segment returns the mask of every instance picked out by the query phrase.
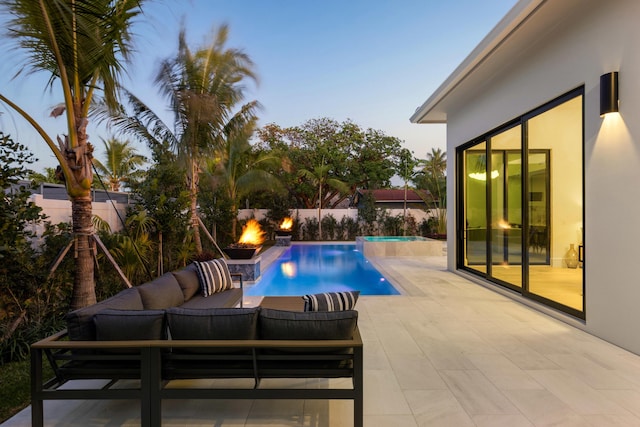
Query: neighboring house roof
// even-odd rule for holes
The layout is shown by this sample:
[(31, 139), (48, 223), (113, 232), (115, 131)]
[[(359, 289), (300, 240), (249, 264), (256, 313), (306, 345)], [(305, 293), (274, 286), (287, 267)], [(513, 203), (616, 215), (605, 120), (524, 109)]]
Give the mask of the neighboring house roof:
[(418, 107), (409, 120), (414, 123), (446, 123), (448, 111), (464, 105), (465, 100), (474, 96), (482, 87), (493, 83), (500, 71), (506, 67), (517, 63), (522, 51), (534, 44), (551, 29), (562, 24), (564, 20), (569, 19), (572, 11), (578, 8), (588, 7), (584, 0), (564, 0), (560, 1), (544, 0), (520, 0), (422, 105)]

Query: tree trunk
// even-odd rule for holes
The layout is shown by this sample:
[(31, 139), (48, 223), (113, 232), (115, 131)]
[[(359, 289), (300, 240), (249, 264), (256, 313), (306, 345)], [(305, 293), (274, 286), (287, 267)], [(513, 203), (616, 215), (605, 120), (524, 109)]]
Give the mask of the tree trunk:
[(74, 285), (71, 306), (71, 310), (91, 305), (96, 303), (92, 241), (93, 228), (92, 221), (92, 208), (90, 194), (89, 196), (72, 198), (72, 216), (73, 230), (75, 241), (75, 270)]
[(232, 217), (232, 224), (231, 229), (232, 243), (236, 243), (237, 241), (237, 223), (238, 225), (237, 217), (238, 209), (235, 200), (237, 199), (233, 198), (232, 207), (232, 212), (236, 212), (235, 213)]
[(193, 231), (195, 247), (197, 254), (201, 254), (203, 250), (200, 235), (200, 226), (198, 221), (197, 204), (197, 194), (194, 190), (191, 193), (191, 201), (190, 205), (191, 217), (191, 226)]
[(193, 232), (196, 253), (200, 255), (203, 251), (200, 234), (200, 225), (198, 219), (197, 205), (198, 189), (198, 170), (196, 162), (192, 160), (191, 165), (190, 177), (188, 177), (189, 183), (188, 183), (190, 195), (190, 209), (191, 225)]

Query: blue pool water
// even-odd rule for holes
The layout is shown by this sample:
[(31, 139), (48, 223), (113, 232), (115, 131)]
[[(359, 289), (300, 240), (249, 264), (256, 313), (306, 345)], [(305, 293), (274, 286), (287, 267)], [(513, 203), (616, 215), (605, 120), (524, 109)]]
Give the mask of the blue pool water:
[(294, 244), (285, 251), (280, 258), (273, 262), (263, 273), (261, 278), (257, 284), (246, 290), (245, 295), (264, 296), (290, 296), (335, 291), (359, 290), (362, 295), (395, 295), (400, 294), (369, 262), (356, 248), (356, 244), (300, 245)]

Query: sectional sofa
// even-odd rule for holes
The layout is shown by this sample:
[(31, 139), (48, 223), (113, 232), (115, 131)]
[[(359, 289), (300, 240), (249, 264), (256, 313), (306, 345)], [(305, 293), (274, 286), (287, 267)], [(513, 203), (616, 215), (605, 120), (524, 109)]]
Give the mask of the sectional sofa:
[[(42, 426), (44, 422), (44, 400), (132, 399), (140, 401), (141, 412), (140, 421), (142, 426), (157, 426), (162, 424), (162, 399), (348, 399), (354, 401), (354, 426), (363, 426), (363, 345), (357, 325), (358, 312), (353, 309), (358, 293), (345, 293), (305, 296), (305, 309), (314, 311), (288, 311), (257, 307), (242, 309), (242, 282), (236, 287), (218, 280), (231, 281), (227, 269), (210, 281), (202, 273), (202, 266), (195, 263), (180, 271), (168, 273), (148, 283), (125, 290), (95, 305), (70, 312), (67, 316), (67, 329), (31, 345), (32, 426)], [(344, 378), (352, 378), (352, 387), (306, 388), (264, 388), (259, 384), (262, 378)], [(192, 383), (170, 386), (175, 379), (252, 378), (253, 386), (248, 388), (208, 382), (206, 387)], [(98, 387), (91, 386), (92, 382), (63, 388), (68, 381), (85, 380), (104, 380)], [(47, 361), (54, 370), (54, 378), (43, 378), (43, 366)], [(226, 264), (218, 260), (223, 271)]]

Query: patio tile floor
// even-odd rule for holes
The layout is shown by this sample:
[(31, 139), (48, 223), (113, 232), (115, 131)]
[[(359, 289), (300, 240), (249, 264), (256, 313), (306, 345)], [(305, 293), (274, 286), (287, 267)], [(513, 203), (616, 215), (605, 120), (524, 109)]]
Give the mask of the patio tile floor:
[[(460, 426), (640, 426), (640, 357), (588, 334), (581, 330), (448, 271), (445, 257), (402, 257), (375, 260), (376, 264), (406, 291), (402, 296), (362, 296), (358, 302), (359, 322), (365, 346), (365, 425), (373, 427)], [(211, 401), (167, 401), (163, 407), (163, 426), (315, 426), (352, 426), (352, 403), (348, 401)], [(139, 424), (137, 403), (133, 402), (46, 402), (45, 417), (48, 426), (135, 426)], [(30, 426), (30, 410), (26, 408), (1, 427)], [(296, 387), (323, 387), (323, 380), (292, 380)]]

